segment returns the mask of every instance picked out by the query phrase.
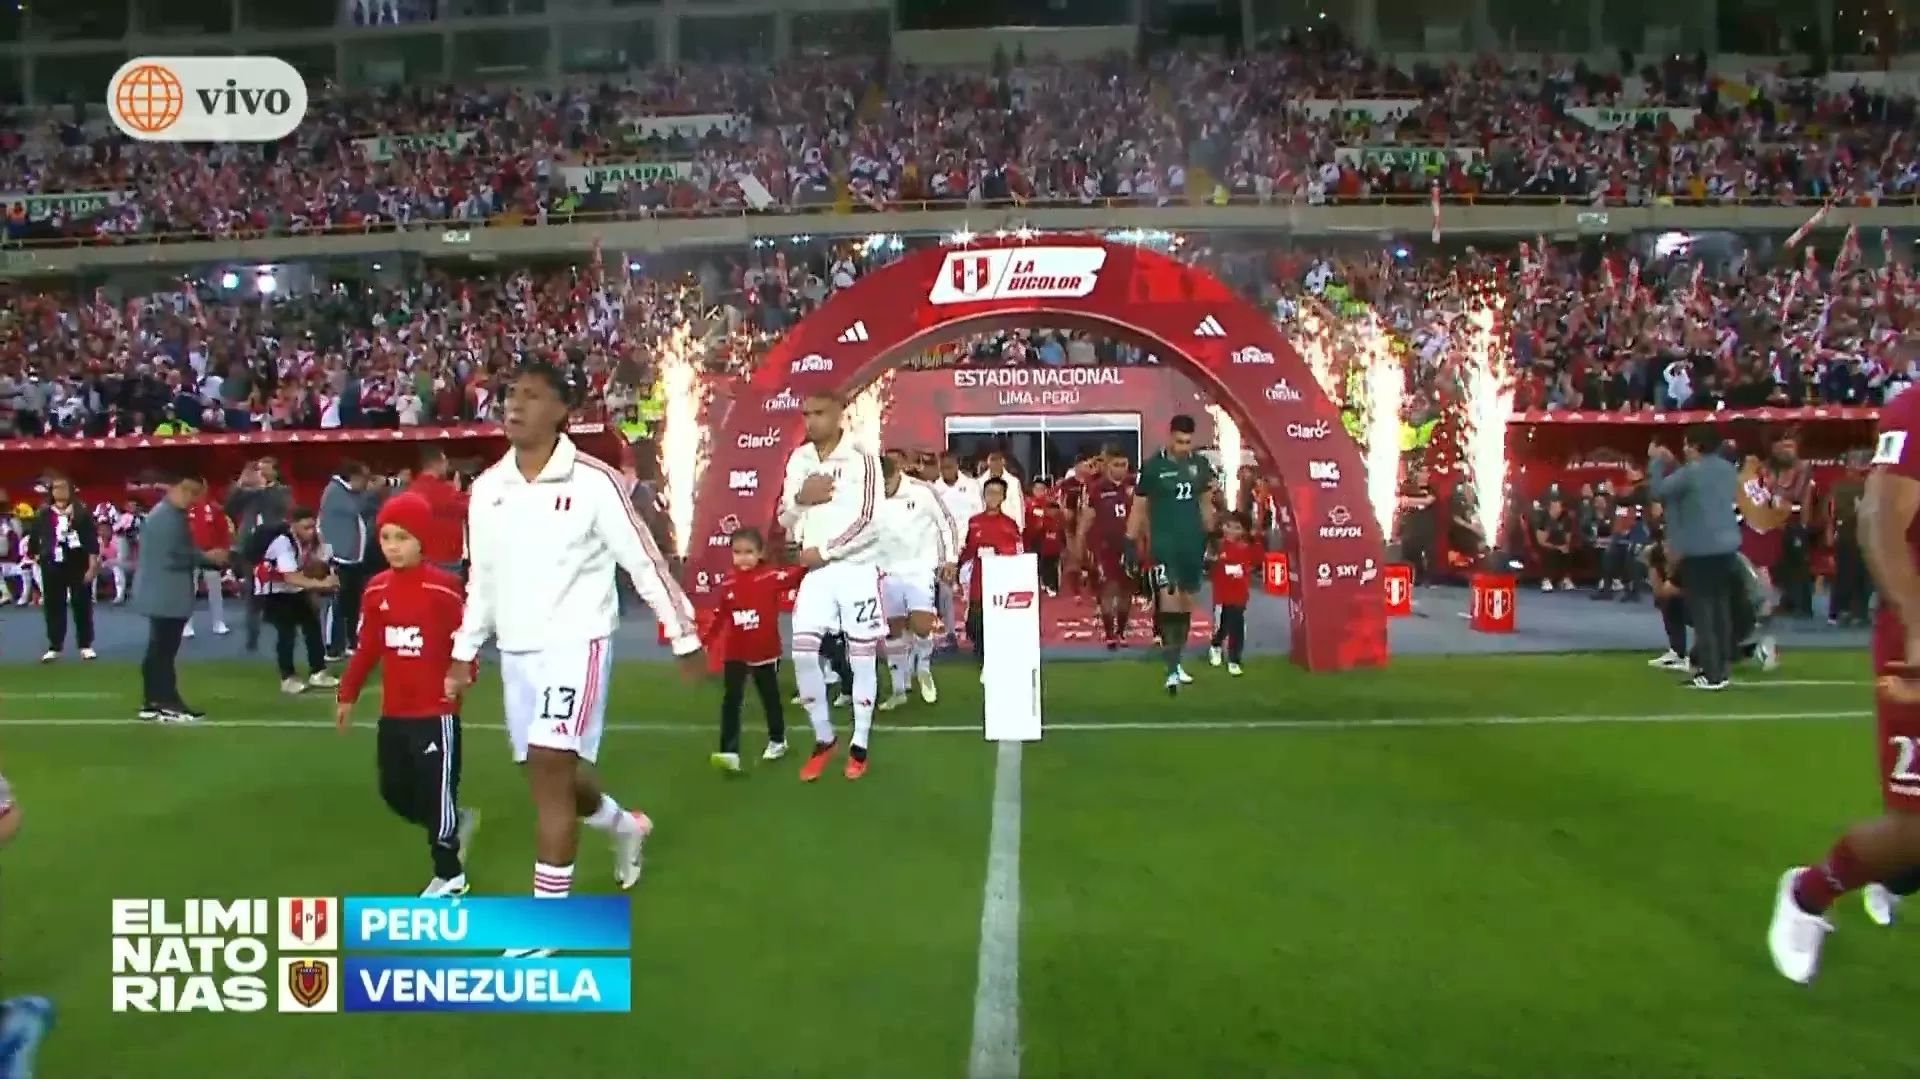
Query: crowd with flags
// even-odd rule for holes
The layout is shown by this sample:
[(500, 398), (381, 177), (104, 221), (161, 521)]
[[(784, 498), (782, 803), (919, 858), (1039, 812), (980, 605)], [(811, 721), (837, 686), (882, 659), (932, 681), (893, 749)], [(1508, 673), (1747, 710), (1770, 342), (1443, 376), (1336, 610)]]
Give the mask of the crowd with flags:
[(1126, 56), (1079, 64), (1014, 56), (988, 67), (923, 70), (865, 60), (805, 60), (760, 66), (690, 64), (635, 73), (618, 87), (315, 90), (307, 124), (283, 143), (267, 147), (129, 142), (104, 123), (55, 108), (25, 118), (0, 157), (0, 190), (13, 192), (9, 227), (17, 239), (91, 238), (101, 242), (419, 226), (426, 223), (539, 225), (585, 215), (735, 214), (808, 208), (915, 209), (932, 202), (1057, 204), (1369, 199), (1383, 197), (1563, 198), (1617, 205), (1661, 202), (1895, 200), (1920, 194), (1913, 100), (1844, 73), (1803, 80), (1758, 72), (1736, 82), (1679, 59), (1621, 74), (1515, 56), (1449, 68), (1403, 66), (1351, 49), (1294, 46), (1232, 56), (1167, 53), (1143, 66)]

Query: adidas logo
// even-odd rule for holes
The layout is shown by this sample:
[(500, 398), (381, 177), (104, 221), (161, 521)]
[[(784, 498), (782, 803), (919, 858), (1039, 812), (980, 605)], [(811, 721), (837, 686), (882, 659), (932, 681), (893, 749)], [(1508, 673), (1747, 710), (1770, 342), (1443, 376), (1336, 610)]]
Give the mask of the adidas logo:
[(869, 341), (869, 333), (863, 321), (856, 321), (837, 338), (838, 343), (860, 343)]
[(1203, 319), (1195, 329), (1194, 336), (1202, 338), (1223, 338), (1227, 336), (1225, 330), (1215, 317), (1209, 315)]

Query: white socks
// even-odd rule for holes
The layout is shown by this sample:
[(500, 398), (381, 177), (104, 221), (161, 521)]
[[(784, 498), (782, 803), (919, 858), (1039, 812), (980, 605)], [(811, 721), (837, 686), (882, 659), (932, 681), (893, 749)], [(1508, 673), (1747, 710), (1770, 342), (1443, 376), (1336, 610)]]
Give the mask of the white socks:
[(568, 896), (574, 871), (574, 865), (557, 866), (544, 863), (536, 863), (534, 870), (534, 898), (564, 898)]
[(818, 744), (826, 744), (834, 739), (827, 685), (819, 653), (820, 637), (810, 634), (794, 634), (792, 649), (792, 657), (798, 694)]
[(582, 819), (586, 825), (597, 830), (617, 835), (630, 834), (638, 828), (638, 822), (633, 814), (627, 812), (611, 797), (603, 793), (599, 804), (595, 811)]
[(884, 647), (887, 663), (890, 673), (891, 694), (896, 697), (905, 696), (908, 692), (911, 681), (913, 666), (912, 643), (905, 636), (888, 638)]
[(931, 636), (921, 635), (913, 635), (910, 639), (909, 675), (918, 670), (931, 671), (931, 659), (934, 649), (934, 644)]
[(848, 643), (849, 659), (853, 677), (852, 695), (853, 729), (851, 744), (854, 748), (864, 749), (869, 743), (877, 693), (877, 653), (881, 642), (874, 640), (853, 640)]

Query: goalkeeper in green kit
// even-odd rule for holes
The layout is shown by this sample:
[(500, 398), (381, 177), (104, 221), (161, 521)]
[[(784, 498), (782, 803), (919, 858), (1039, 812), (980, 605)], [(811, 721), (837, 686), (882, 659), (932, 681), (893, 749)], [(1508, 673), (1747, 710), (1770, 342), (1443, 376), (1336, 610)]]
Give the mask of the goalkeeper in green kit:
[(1211, 465), (1194, 452), (1195, 420), (1186, 414), (1172, 417), (1166, 447), (1142, 463), (1128, 523), (1128, 536), (1136, 550), (1144, 539), (1152, 562), (1152, 582), (1158, 601), (1157, 630), (1165, 662), (1165, 689), (1170, 697), (1193, 680), (1183, 669), (1182, 654), (1191, 626), (1193, 607), (1204, 577), (1206, 539), (1213, 529), (1215, 473)]

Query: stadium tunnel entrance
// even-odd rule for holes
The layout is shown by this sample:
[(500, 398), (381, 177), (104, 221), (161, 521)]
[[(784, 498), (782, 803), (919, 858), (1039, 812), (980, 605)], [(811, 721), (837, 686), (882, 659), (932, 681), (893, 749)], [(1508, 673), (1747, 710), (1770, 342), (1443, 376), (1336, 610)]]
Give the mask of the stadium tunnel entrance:
[[(827, 392), (849, 398), (904, 359), (965, 336), (1009, 328), (1043, 326), (1096, 332), (1142, 347), (1185, 375), (1233, 418), (1270, 479), (1284, 492), (1294, 520), (1289, 547), (1291, 656), (1305, 670), (1324, 671), (1381, 665), (1387, 658), (1387, 619), (1378, 575), (1384, 559), (1383, 541), (1371, 512), (1363, 460), (1307, 364), (1266, 316), (1212, 275), (1149, 249), (1081, 236), (1047, 236), (917, 251), (859, 280), (791, 329), (721, 407), (710, 426), (709, 454), (686, 543), (686, 583), (696, 603), (704, 604), (731, 563), (725, 536), (741, 524), (767, 528), (775, 520), (786, 458), (804, 437), (799, 403), (808, 393)], [(1034, 379), (1069, 379), (1084, 368), (1033, 368)], [(1143, 432), (1151, 453), (1161, 432)]]

